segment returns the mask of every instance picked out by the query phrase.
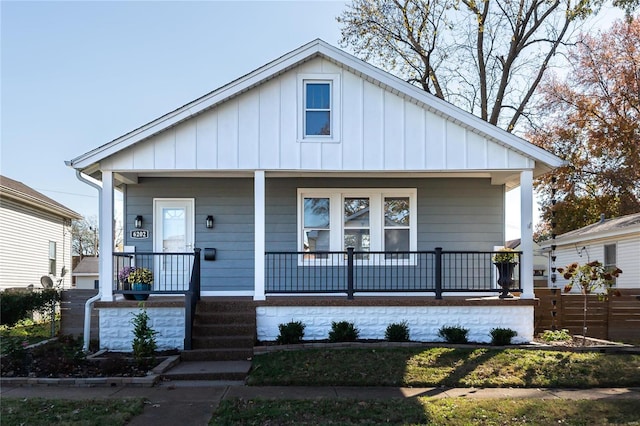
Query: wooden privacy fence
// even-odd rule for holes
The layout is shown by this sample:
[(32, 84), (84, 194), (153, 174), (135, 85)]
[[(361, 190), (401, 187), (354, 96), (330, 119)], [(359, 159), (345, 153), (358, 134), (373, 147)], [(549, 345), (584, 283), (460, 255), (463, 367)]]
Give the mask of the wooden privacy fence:
[[(587, 336), (602, 339), (635, 343), (640, 342), (640, 289), (621, 289), (622, 296), (612, 296), (606, 301), (599, 300), (597, 295), (589, 295), (587, 299)], [(570, 333), (582, 335), (583, 331), (583, 296), (579, 294), (564, 294), (561, 289), (535, 288), (535, 295), (539, 299), (539, 303), (535, 310), (535, 334), (541, 333), (545, 330), (558, 329), (568, 329)]]
[[(72, 335), (78, 337), (82, 337), (84, 328), (84, 318), (85, 302), (91, 297), (97, 295), (97, 290), (72, 289), (63, 291), (60, 304), (61, 334), (66, 335)], [(99, 319), (98, 310), (93, 308), (91, 318), (91, 339), (99, 339)]]

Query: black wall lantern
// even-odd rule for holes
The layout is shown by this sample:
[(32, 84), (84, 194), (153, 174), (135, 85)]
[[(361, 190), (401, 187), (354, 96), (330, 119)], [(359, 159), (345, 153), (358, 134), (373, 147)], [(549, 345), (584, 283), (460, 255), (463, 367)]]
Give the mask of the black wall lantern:
[(206, 218), (206, 228), (210, 229), (213, 228), (214, 224), (214, 218), (212, 215), (208, 215)]
[(135, 228), (138, 229), (142, 228), (143, 218), (141, 215), (137, 215), (135, 218), (134, 223)]

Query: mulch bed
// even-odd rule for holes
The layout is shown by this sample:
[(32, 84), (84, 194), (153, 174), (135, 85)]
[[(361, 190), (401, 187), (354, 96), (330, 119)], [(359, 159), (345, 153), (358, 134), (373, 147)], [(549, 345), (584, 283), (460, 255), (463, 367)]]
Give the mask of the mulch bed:
[(157, 352), (153, 359), (147, 359), (137, 362), (130, 353), (112, 352), (104, 352), (95, 357), (87, 357), (82, 351), (81, 340), (68, 336), (62, 336), (44, 344), (26, 348), (14, 350), (11, 354), (3, 356), (0, 360), (0, 376), (5, 377), (75, 378), (106, 377), (144, 377), (154, 367), (164, 360), (167, 356), (180, 353), (176, 350)]

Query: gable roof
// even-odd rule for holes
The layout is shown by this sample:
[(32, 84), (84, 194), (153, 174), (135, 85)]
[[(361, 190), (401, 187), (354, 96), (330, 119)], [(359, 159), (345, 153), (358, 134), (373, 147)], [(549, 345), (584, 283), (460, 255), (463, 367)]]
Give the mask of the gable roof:
[(8, 198), (52, 213), (67, 219), (80, 219), (83, 217), (80, 214), (70, 209), (24, 184), (21, 182), (8, 178), (4, 176), (0, 176), (0, 194), (1, 198)]
[[(615, 218), (607, 219), (602, 219), (595, 223), (560, 235), (556, 237), (554, 244), (564, 244), (582, 241), (618, 236), (637, 232), (640, 236), (640, 213), (636, 213)], [(551, 245), (552, 241), (547, 241), (539, 244), (546, 246)]]
[(91, 151), (66, 162), (70, 166), (90, 175), (98, 171), (101, 160), (201, 113), (245, 92), (305, 62), (317, 57), (322, 57), (343, 67), (368, 81), (381, 86), (397, 94), (411, 99), (433, 113), (506, 146), (536, 161), (535, 177), (563, 164), (560, 158), (457, 107), (424, 91), (417, 87), (352, 55), (330, 45), (320, 39), (316, 39), (245, 75), (197, 99)]

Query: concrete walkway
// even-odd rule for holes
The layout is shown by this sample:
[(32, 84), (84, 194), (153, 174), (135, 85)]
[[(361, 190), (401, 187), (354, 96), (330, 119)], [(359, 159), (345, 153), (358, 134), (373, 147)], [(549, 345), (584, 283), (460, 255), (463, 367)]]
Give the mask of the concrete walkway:
[(551, 389), (491, 388), (419, 388), (385, 387), (320, 387), (276, 386), (260, 387), (246, 386), (239, 382), (179, 381), (162, 383), (154, 387), (75, 387), (53, 386), (1, 386), (0, 398), (39, 398), (79, 400), (102, 399), (144, 398), (147, 402), (143, 413), (132, 420), (128, 425), (143, 426), (151, 424), (158, 426), (182, 424), (189, 425), (207, 425), (220, 400), (232, 398), (251, 399), (255, 398), (274, 399), (352, 398), (361, 400), (376, 399), (424, 397), (439, 398), (461, 397), (466, 398), (531, 398), (554, 399), (636, 399), (640, 402), (640, 388)]

